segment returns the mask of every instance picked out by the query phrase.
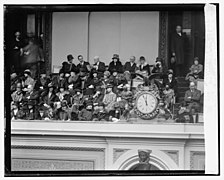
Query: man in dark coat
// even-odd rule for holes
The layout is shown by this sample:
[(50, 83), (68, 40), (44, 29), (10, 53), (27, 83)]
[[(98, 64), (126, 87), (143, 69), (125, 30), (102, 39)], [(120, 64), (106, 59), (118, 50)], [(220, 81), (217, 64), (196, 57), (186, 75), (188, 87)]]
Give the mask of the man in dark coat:
[(139, 59), (140, 64), (137, 65), (136, 70), (141, 71), (139, 72), (147, 71), (148, 75), (152, 74), (151, 73), (150, 70), (150, 66), (149, 65), (146, 61), (145, 57), (143, 56), (142, 55)]
[(119, 55), (118, 54), (114, 54), (112, 58), (112, 60), (114, 61), (110, 62), (108, 69), (108, 70), (111, 74), (115, 71), (119, 73), (123, 73), (123, 68), (122, 64), (119, 59)]
[(11, 57), (12, 65), (11, 67), (13, 67), (16, 73), (17, 71), (17, 74), (20, 70), (21, 66), (21, 57), (23, 45), (24, 45), (21, 39), (21, 34), (18, 30), (15, 34), (15, 38), (10, 49), (11, 53)]
[(190, 121), (190, 123), (193, 123), (193, 115), (195, 112), (195, 110), (199, 110), (200, 106), (201, 95), (201, 91), (196, 89), (196, 86), (194, 82), (190, 82), (190, 89), (185, 92), (184, 102), (183, 103), (184, 107), (181, 107), (181, 108), (178, 113), (179, 115), (179, 119), (182, 119), (184, 115), (189, 115)]
[(80, 55), (78, 56), (79, 64), (78, 63), (77, 68), (80, 72), (80, 69), (82, 69), (82, 71), (88, 73), (86, 72), (90, 72), (91, 69), (90, 66), (89, 62), (84, 61), (84, 60), (82, 55)]
[(135, 56), (131, 56), (130, 59), (130, 61), (125, 63), (124, 68), (123, 66), (124, 72), (127, 71), (131, 73), (131, 75), (132, 79), (136, 77), (136, 75), (134, 75), (136, 69)]
[(176, 32), (172, 35), (171, 40), (171, 52), (173, 57), (174, 55), (175, 59), (175, 66), (176, 74), (177, 76), (184, 75), (185, 72), (183, 72), (184, 56), (184, 43), (185, 37), (183, 33), (182, 34), (182, 29), (180, 25), (177, 25), (176, 28)]
[(43, 63), (44, 61), (44, 57), (43, 50), (42, 50), (34, 39), (30, 39), (28, 45), (22, 48), (23, 53), (23, 57), (22, 62), (21, 64), (22, 68), (26, 68), (31, 70), (31, 74), (32, 78), (35, 78), (37, 74), (36, 75), (38, 68), (37, 63), (42, 61)]
[(100, 61), (99, 58), (99, 56), (95, 56), (94, 59), (93, 70), (96, 70), (99, 76), (99, 77), (103, 77), (103, 74), (106, 69), (105, 64), (105, 63)]

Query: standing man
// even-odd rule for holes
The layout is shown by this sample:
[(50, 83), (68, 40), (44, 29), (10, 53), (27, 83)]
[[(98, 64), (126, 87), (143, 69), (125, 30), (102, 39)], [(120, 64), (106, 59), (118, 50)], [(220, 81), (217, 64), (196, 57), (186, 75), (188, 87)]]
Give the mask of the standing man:
[(40, 48), (35, 39), (33, 39), (33, 38), (29, 40), (29, 44), (22, 49), (23, 50), (23, 54), (22, 67), (28, 69), (30, 69), (32, 78), (36, 78), (37, 73), (38, 69), (38, 64), (40, 61), (44, 62), (44, 57), (43, 50)]
[(18, 73), (19, 72), (21, 67), (19, 66), (21, 66), (20, 63), (21, 63), (20, 61), (20, 57), (22, 53), (23, 42), (22, 42), (21, 38), (21, 34), (18, 30), (15, 34), (15, 38), (12, 44), (11, 52), (12, 58), (12, 66), (10, 67), (14, 68), (14, 71)]
[(184, 65), (184, 36), (182, 32), (182, 27), (179, 25), (177, 25), (176, 28), (176, 32), (172, 35), (171, 40), (171, 54), (174, 58), (175, 56), (175, 70), (176, 76), (180, 76), (185, 74), (184, 69), (183, 71)]

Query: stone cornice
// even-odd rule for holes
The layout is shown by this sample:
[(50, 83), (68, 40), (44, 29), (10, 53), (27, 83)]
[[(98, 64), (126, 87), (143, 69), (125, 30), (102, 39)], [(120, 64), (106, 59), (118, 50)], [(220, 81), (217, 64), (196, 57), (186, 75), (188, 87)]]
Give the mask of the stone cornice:
[(45, 135), (52, 136), (62, 136), (60, 137), (67, 136), (65, 137), (71, 136), (94, 137), (119, 137), (126, 138), (124, 137), (133, 138), (148, 138), (152, 139), (156, 138), (171, 139), (204, 139), (204, 129), (203, 125), (199, 124), (157, 124), (153, 123), (141, 124), (116, 123), (82, 122), (63, 122), (55, 121), (57, 122), (43, 121), (30, 121), (19, 120), (11, 122), (11, 128), (12, 138), (15, 134), (16, 136), (20, 135), (25, 136), (27, 135), (32, 136), (41, 136)]

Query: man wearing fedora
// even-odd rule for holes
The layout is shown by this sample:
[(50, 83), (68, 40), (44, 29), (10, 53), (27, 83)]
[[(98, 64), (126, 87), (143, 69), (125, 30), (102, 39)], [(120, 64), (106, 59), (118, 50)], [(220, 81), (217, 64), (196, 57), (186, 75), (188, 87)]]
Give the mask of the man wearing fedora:
[(118, 54), (114, 54), (112, 58), (112, 62), (110, 62), (108, 69), (108, 70), (112, 75), (114, 71), (118, 72), (119, 73), (123, 73), (123, 67), (121, 61), (120, 63), (119, 55)]

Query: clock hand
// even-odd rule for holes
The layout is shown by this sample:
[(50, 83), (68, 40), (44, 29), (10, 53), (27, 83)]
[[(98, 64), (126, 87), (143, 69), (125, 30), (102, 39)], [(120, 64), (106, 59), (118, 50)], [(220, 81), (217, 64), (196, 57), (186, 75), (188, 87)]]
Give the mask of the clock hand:
[(144, 95), (144, 97), (146, 105), (147, 106), (148, 106), (147, 101), (147, 96), (146, 99)]

